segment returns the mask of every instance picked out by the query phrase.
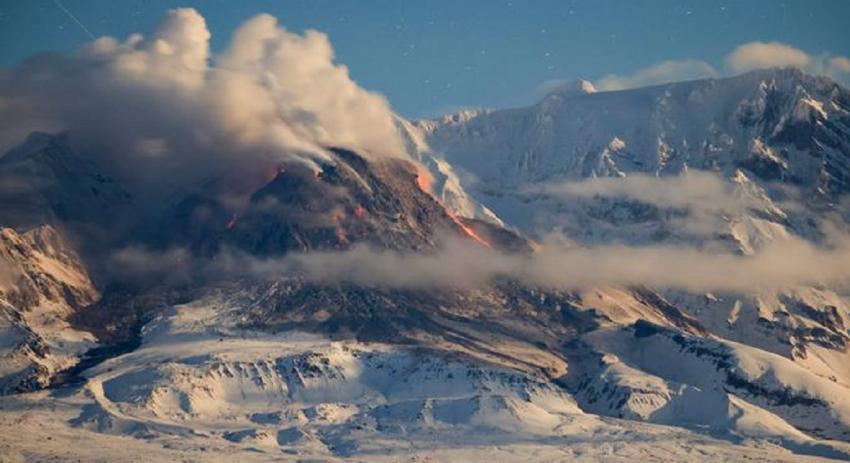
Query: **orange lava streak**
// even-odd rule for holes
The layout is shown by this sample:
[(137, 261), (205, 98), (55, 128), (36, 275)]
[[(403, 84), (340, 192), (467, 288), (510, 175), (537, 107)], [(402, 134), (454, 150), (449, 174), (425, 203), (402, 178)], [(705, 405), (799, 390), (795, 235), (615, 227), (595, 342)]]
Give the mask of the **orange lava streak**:
[(492, 248), (492, 244), (477, 234), (473, 229), (462, 222), (456, 215), (452, 213), (447, 211), (447, 213), (450, 218), (467, 236), (485, 247)]

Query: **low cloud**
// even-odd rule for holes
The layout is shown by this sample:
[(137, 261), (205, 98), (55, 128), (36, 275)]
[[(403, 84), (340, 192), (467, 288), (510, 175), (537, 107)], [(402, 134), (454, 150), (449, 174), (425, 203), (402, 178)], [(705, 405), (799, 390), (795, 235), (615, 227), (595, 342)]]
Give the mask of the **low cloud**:
[(836, 71), (850, 74), (850, 59), (843, 57), (836, 57), (828, 60), (828, 66)]
[(347, 67), (334, 63), (334, 51), (326, 35), (310, 29), (302, 35), (287, 31), (270, 15), (259, 15), (240, 25), (227, 48), (218, 56), (210, 55), (210, 35), (203, 17), (193, 9), (170, 10), (150, 36), (135, 34), (122, 41), (109, 37), (99, 38), (72, 55), (43, 54), (30, 59), (12, 69), (0, 71), (0, 117), (4, 122), (0, 137), (2, 152), (21, 142), (30, 131), (69, 131), (76, 145), (100, 165), (140, 185), (184, 184), (185, 180), (203, 178), (216, 171), (257, 161), (296, 160), (310, 163), (325, 159), (325, 146), (346, 146), (370, 156), (405, 156), (389, 105), (383, 96), (364, 90), (351, 80)]
[(671, 213), (664, 216), (669, 225), (705, 239), (713, 239), (719, 234), (728, 233), (728, 219), (742, 216), (750, 210), (756, 210), (779, 216), (784, 215), (759, 187), (747, 179), (742, 172), (730, 181), (725, 180), (717, 173), (690, 170), (680, 175), (659, 177), (647, 174), (634, 173), (624, 177), (612, 177), (592, 178), (576, 181), (549, 183), (527, 189), (524, 193), (533, 195), (542, 194), (573, 202), (583, 199), (610, 198), (614, 200), (646, 204)]
[(735, 193), (734, 187), (716, 174), (700, 171), (688, 171), (680, 176), (659, 177), (645, 174), (635, 174), (620, 178), (605, 177), (588, 179), (574, 182), (555, 183), (544, 185), (532, 191), (568, 197), (587, 197), (602, 196), (627, 198), (661, 207), (674, 208), (705, 208), (715, 210), (725, 210), (737, 212), (748, 206), (746, 199)]
[[(120, 255), (115, 262), (124, 269), (124, 275), (151, 275), (162, 271), (160, 278), (181, 281), (189, 277), (211, 279), (251, 278), (272, 280), (284, 278), (296, 278), (323, 284), (348, 283), (373, 287), (422, 289), (475, 287), (505, 278), (536, 286), (559, 289), (583, 289), (605, 285), (647, 286), (682, 289), (696, 292), (709, 291), (747, 292), (778, 289), (811, 284), (846, 284), (850, 278), (850, 244), (844, 239), (828, 248), (818, 248), (802, 240), (792, 239), (769, 244), (752, 257), (673, 246), (631, 247), (627, 246), (569, 247), (549, 242), (534, 254), (507, 254), (467, 242), (454, 241), (432, 253), (408, 254), (359, 246), (348, 250), (289, 254), (279, 258), (264, 259), (233, 252), (225, 252), (213, 260), (186, 261), (184, 252), (147, 253), (137, 250)], [(178, 269), (188, 267), (194, 273), (190, 276)]]
[[(844, 229), (825, 221), (819, 226), (822, 237), (817, 245), (787, 233), (767, 241), (746, 255), (716, 246), (655, 245), (635, 246), (615, 244), (576, 247), (552, 235), (533, 253), (509, 253), (478, 245), (470, 240), (446, 239), (438, 249), (417, 253), (407, 253), (358, 245), (350, 249), (287, 254), (281, 257), (263, 258), (227, 248), (212, 259), (194, 257), (180, 249), (158, 252), (135, 248), (118, 252), (110, 261), (113, 275), (133, 281), (174, 282), (243, 278), (266, 279), (296, 278), (324, 284), (346, 283), (387, 288), (437, 288), (478, 287), (500, 279), (509, 279), (531, 285), (559, 289), (582, 289), (607, 285), (633, 286), (642, 285), (699, 292), (708, 291), (748, 292), (769, 291), (804, 285), (846, 285), (850, 280), (850, 239)], [(545, 185), (527, 193), (561, 196), (568, 199), (610, 197), (645, 203), (661, 208), (685, 211), (682, 222), (709, 235), (716, 233), (718, 222), (732, 214), (746, 213), (751, 208), (764, 212), (773, 204), (739, 174), (730, 181), (710, 172), (689, 172), (680, 176), (662, 177), (635, 175), (622, 178), (605, 178)]]

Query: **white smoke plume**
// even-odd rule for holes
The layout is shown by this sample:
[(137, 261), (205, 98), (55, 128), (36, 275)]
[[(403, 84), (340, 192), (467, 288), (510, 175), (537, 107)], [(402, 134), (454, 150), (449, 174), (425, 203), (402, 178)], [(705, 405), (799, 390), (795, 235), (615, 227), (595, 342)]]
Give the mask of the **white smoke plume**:
[(261, 15), (247, 21), (235, 33), (229, 46), (218, 56), (210, 55), (210, 35), (203, 17), (193, 9), (170, 10), (150, 37), (135, 34), (122, 41), (109, 37), (98, 38), (73, 55), (47, 54), (33, 57), (13, 69), (0, 71), (0, 150), (5, 151), (21, 142), (30, 131), (69, 131), (78, 147), (124, 180), (134, 180), (149, 188), (182, 183), (189, 178), (203, 178), (223, 166), (238, 166), (254, 160), (322, 160), (327, 146), (344, 146), (374, 157), (405, 155), (388, 102), (380, 95), (361, 89), (350, 77), (347, 67), (334, 63), (334, 53), (327, 36), (312, 29), (301, 35), (287, 31), (270, 15)]

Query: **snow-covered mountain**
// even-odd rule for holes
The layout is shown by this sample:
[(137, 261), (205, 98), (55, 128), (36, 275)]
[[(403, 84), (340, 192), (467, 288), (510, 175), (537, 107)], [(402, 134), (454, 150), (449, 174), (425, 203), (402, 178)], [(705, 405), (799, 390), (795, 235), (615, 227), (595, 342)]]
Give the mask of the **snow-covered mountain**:
[[(282, 162), (220, 175), (169, 193), (162, 204), (137, 204), (127, 188), (83, 158), (66, 136), (36, 135), (0, 160), (0, 178), (15, 178), (17, 187), (4, 190), (25, 208), (3, 210), (0, 257), (22, 271), (0, 273), (2, 304), (11, 321), (0, 335), (14, 371), (4, 375), (21, 384), (19, 371), (45, 370), (28, 384), (54, 388), (0, 398), (0, 452), (29, 459), (171, 460), (482, 461), (737, 461), (815, 461), (850, 459), (850, 299), (843, 289), (816, 284), (768, 291), (696, 293), (678, 289), (608, 285), (567, 291), (532, 285), (507, 276), (476, 285), (397, 287), (261, 273), (289, 254), (326, 256), (364, 246), (401, 255), (433, 253), (446, 238), (505, 255), (531, 256), (544, 252), (553, 230), (574, 246), (666, 243), (752, 255), (768, 244), (799, 239), (827, 246), (830, 239), (824, 220), (844, 228), (842, 200), (850, 190), (850, 93), (832, 82), (789, 69), (616, 92), (599, 92), (583, 82), (560, 86), (531, 108), (464, 112), (432, 121), (396, 121), (412, 160), (377, 159), (343, 148), (328, 148), (323, 163)], [(701, 188), (693, 196), (669, 198), (681, 176)], [(23, 350), (36, 343), (43, 354)], [(111, 240), (96, 239), (106, 227)]]
[[(782, 222), (797, 234), (810, 235), (808, 216), (788, 218), (770, 202), (787, 200), (786, 186), (796, 187), (809, 206), (807, 212), (823, 209), (847, 192), (850, 144), (850, 92), (833, 82), (789, 68), (753, 72), (732, 78), (685, 82), (633, 90), (591, 93), (555, 90), (533, 107), (474, 113), (415, 123), (422, 138), (461, 174), (466, 190), (508, 223), (541, 234), (560, 226), (569, 238), (583, 243), (622, 239), (628, 242), (689, 238), (686, 230), (677, 230), (654, 209), (617, 202), (588, 201), (584, 198), (555, 198), (533, 188), (542, 185), (590, 178), (635, 176), (673, 176), (689, 171), (708, 171), (729, 180), (743, 194), (760, 203), (755, 219), (767, 219), (770, 224), (746, 219), (728, 221), (726, 232), (744, 249), (758, 243), (759, 235), (772, 234), (771, 223)], [(625, 214), (644, 226), (623, 229), (613, 220)]]
[(837, 194), (848, 191), (847, 159), (850, 92), (827, 78), (809, 76), (794, 68), (757, 71), (731, 78), (683, 82), (633, 90), (602, 92), (553, 91), (533, 107), (492, 111), (466, 112), (436, 120), (415, 123), (424, 131), (425, 141), (455, 166), (477, 176), (479, 182), (495, 192), (532, 182), (569, 178), (616, 176), (637, 172), (661, 175), (680, 173), (687, 169), (707, 169), (730, 175), (737, 169), (746, 169), (762, 180), (779, 180), (805, 186), (823, 194)]
[[(470, 194), (509, 223), (536, 237), (557, 231), (567, 239), (583, 245), (618, 243), (640, 245), (661, 243), (723, 249), (749, 256), (768, 244), (800, 239), (820, 244), (824, 238), (824, 221), (847, 231), (846, 195), (850, 170), (850, 91), (827, 79), (809, 76), (793, 68), (756, 71), (736, 77), (676, 83), (647, 88), (610, 92), (574, 91), (577, 85), (555, 90), (533, 107), (474, 113), (415, 123), (426, 143), (471, 180), (464, 185)], [(664, 291), (664, 299), (698, 321), (710, 332), (797, 360), (827, 378), (839, 378), (845, 375), (848, 309), (847, 295), (833, 287), (790, 287), (778, 292), (755, 291), (745, 294), (689, 294), (679, 291)], [(690, 174), (688, 185), (671, 183)]]
[(43, 225), (20, 234), (9, 228), (0, 228), (0, 315), (3, 321), (0, 329), (2, 368), (0, 372), (0, 393), (5, 394), (39, 389), (48, 386), (56, 374), (77, 364), (81, 355), (96, 345), (93, 334), (73, 328), (68, 320), (73, 313), (98, 299), (99, 295), (79, 258), (63, 237), (49, 225)]

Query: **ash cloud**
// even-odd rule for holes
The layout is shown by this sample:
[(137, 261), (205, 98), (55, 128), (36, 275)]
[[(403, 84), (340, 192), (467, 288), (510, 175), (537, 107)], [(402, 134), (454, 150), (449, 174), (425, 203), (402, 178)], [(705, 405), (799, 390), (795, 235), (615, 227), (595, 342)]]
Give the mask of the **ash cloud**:
[(4, 153), (34, 131), (69, 131), (77, 148), (120, 179), (152, 192), (177, 186), (252, 163), (288, 161), (319, 162), (326, 158), (325, 146), (344, 146), (375, 157), (404, 157), (403, 144), (395, 126), (390, 106), (381, 95), (364, 90), (351, 80), (347, 67), (334, 63), (334, 51), (326, 35), (312, 29), (301, 35), (284, 30), (273, 16), (261, 15), (248, 20), (235, 32), (228, 47), (219, 56), (212, 56), (209, 45), (210, 35), (203, 17), (193, 9), (176, 9), (168, 12), (151, 36), (135, 34), (122, 41), (103, 36), (70, 55), (45, 54), (31, 58), (13, 69), (0, 71), (0, 117), (5, 122), (0, 130), (0, 150)]

